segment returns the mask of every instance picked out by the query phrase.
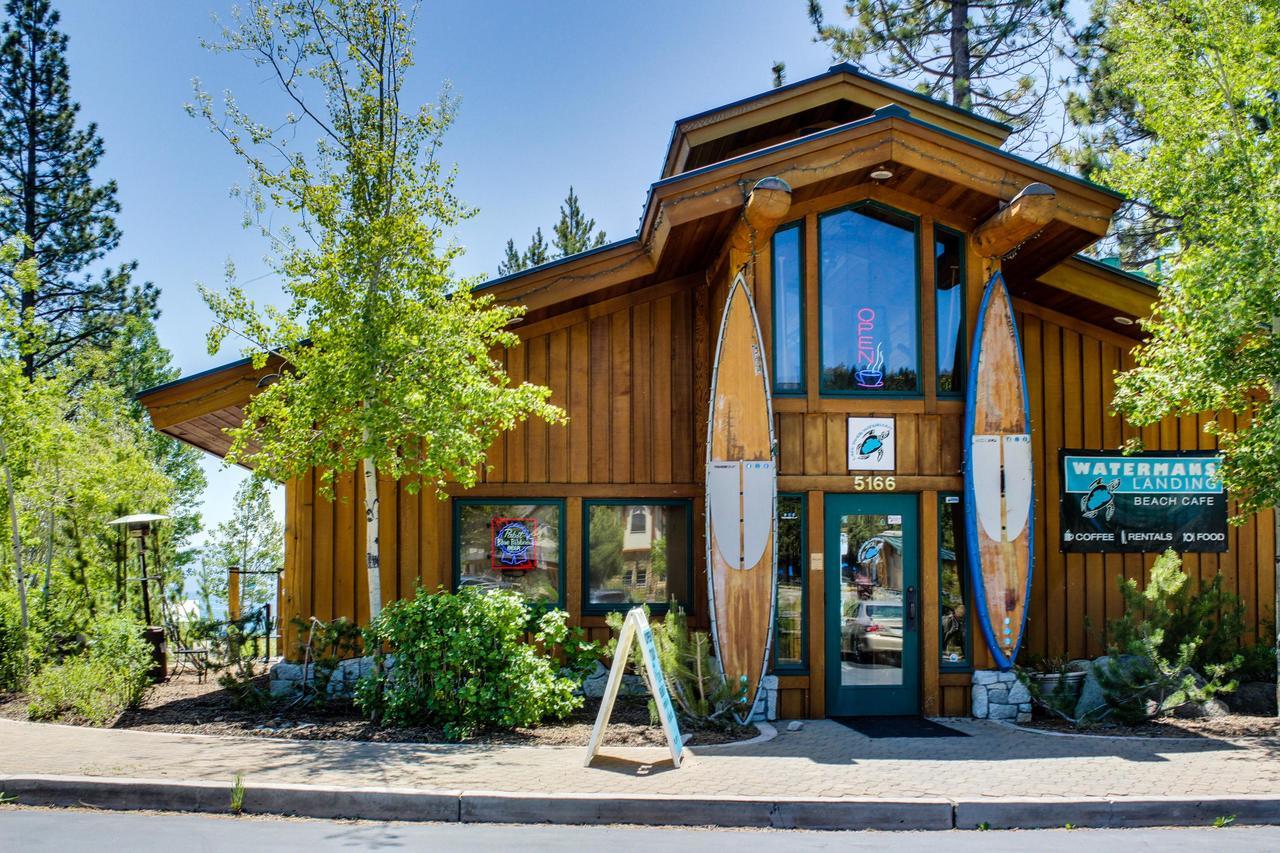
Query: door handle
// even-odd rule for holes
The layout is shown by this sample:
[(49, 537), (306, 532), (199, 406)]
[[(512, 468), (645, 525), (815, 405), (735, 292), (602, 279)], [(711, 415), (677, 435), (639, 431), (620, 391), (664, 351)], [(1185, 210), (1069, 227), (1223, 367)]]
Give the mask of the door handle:
[(906, 618), (907, 628), (915, 631), (917, 614), (916, 588), (910, 585), (907, 590), (906, 601)]

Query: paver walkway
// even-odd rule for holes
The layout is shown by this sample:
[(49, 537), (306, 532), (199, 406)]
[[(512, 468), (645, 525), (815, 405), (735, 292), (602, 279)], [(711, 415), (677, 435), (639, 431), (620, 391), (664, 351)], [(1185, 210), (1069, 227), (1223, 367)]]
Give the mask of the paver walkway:
[(114, 776), (227, 782), (242, 772), (247, 786), (259, 782), (510, 792), (611, 793), (764, 797), (1055, 797), (1280, 795), (1280, 739), (1233, 742), (1215, 739), (1145, 740), (1043, 735), (974, 719), (945, 721), (971, 737), (871, 739), (831, 721), (809, 721), (799, 733), (782, 731), (770, 742), (748, 745), (692, 748), (677, 771), (663, 749), (607, 747), (590, 769), (582, 766), (584, 747), (483, 746), (323, 742), (261, 738), (231, 738), (78, 728), (0, 720), (0, 774)]

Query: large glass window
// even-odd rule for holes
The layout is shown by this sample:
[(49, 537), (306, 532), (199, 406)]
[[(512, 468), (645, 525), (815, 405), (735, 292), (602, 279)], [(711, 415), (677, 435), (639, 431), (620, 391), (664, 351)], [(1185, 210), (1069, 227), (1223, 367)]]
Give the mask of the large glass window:
[(562, 605), (562, 505), (558, 502), (508, 503), (455, 500), (456, 587), (472, 586), (488, 589), (516, 589), (532, 602)]
[(691, 542), (690, 504), (684, 501), (637, 504), (602, 501), (585, 503), (587, 550), (585, 564), (586, 608), (598, 611), (644, 604), (659, 608), (673, 597), (688, 611), (689, 605)]
[(820, 218), (820, 256), (822, 391), (838, 393), (919, 393), (919, 371), (916, 221), (910, 217), (871, 204), (826, 214)]
[(945, 394), (958, 394), (962, 392), (964, 356), (963, 348), (964, 280), (963, 270), (964, 240), (961, 234), (939, 227), (935, 231), (934, 249), (935, 257), (935, 289), (937, 328), (937, 392)]
[(806, 665), (805, 621), (807, 587), (804, 569), (804, 498), (800, 495), (779, 495), (777, 501), (777, 524), (778, 546), (777, 569), (777, 593), (775, 617), (774, 671), (803, 670)]
[(941, 495), (939, 507), (939, 521), (940, 621), (939, 644), (942, 668), (966, 668), (970, 666), (970, 646), (966, 567), (963, 540), (964, 521), (961, 500), (958, 495)]
[(774, 361), (773, 390), (779, 394), (804, 393), (804, 376), (802, 226), (798, 223), (775, 232), (772, 245), (773, 275), (772, 279), (773, 299), (773, 357)]

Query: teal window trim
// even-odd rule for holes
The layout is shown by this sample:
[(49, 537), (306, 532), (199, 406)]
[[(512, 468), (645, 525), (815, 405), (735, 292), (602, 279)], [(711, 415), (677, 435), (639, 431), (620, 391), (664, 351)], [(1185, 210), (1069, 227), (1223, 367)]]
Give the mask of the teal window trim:
[[(935, 234), (932, 241), (935, 264), (934, 276), (935, 322), (936, 327), (938, 315), (937, 308), (938, 277), (936, 266), (936, 256), (937, 234), (944, 234), (958, 238), (960, 248), (959, 259), (960, 263), (959, 274), (961, 295), (960, 304), (959, 327), (956, 344), (961, 355), (957, 362), (957, 371), (954, 390), (945, 391), (940, 388), (941, 377), (935, 364), (935, 382), (937, 386), (937, 396), (945, 398), (963, 398), (965, 394), (967, 365), (967, 322), (967, 293), (967, 239), (964, 233), (935, 222), (934, 227)], [(935, 327), (933, 334), (937, 335), (938, 331)], [(935, 353), (939, 351), (935, 343)]]
[[(770, 267), (771, 301), (771, 389), (774, 397), (804, 397), (807, 393), (806, 334), (806, 314), (805, 271), (808, 260), (806, 256), (804, 219), (800, 219), (786, 224), (776, 230), (771, 241), (771, 263)], [(799, 361), (800, 379), (799, 388), (779, 389), (777, 373), (778, 331), (777, 313), (778, 295), (778, 282), (776, 274), (776, 243), (778, 235), (791, 230), (797, 230), (799, 250), (798, 263), (800, 308)]]
[[(633, 603), (603, 604), (590, 602), (590, 508), (597, 506), (674, 506), (683, 508), (686, 530), (686, 587), (684, 591), (684, 602), (680, 605), (686, 614), (693, 614), (693, 550), (692, 499), (654, 499), (638, 497), (622, 499), (584, 499), (582, 511), (582, 608), (582, 615), (606, 615), (612, 612), (624, 612), (641, 605)], [(663, 615), (669, 610), (669, 602), (647, 604), (652, 615)]]
[[(819, 394), (824, 397), (845, 398), (919, 399), (924, 397), (922, 354), (921, 264), (922, 239), (920, 217), (911, 213), (874, 200), (863, 200), (826, 211), (818, 216), (817, 240), (818, 288), (819, 361), (818, 368)], [(852, 390), (828, 389), (824, 383), (823, 346), (825, 339), (823, 300), (824, 287), (822, 264), (822, 219), (848, 211), (858, 211), (868, 208), (877, 209), (910, 221), (914, 230), (915, 310), (916, 329), (915, 348), (917, 390), (913, 392), (876, 390), (868, 389)], [(936, 328), (929, 333), (936, 334)]]
[(555, 601), (525, 601), (533, 609), (565, 609), (565, 599), (566, 561), (565, 521), (566, 511), (564, 498), (452, 498), (452, 581), (451, 590), (457, 593), (461, 575), (460, 554), (460, 507), (468, 505), (494, 506), (509, 505), (552, 505), (556, 506), (557, 516), (559, 557), (557, 597)]
[[(956, 672), (965, 673), (973, 671), (973, 637), (974, 621), (969, 572), (966, 556), (963, 525), (953, 525), (953, 541), (962, 600), (965, 606), (965, 637), (964, 648), (965, 658), (962, 663), (952, 663), (944, 661), (941, 656), (941, 611), (932, 615), (938, 620), (939, 630), (938, 662), (941, 672)], [(937, 497), (938, 505), (938, 527), (937, 540), (941, 551), (943, 514), (949, 512), (947, 498), (956, 498), (964, 510), (964, 496), (958, 492), (940, 492)], [(942, 585), (942, 566), (939, 558), (937, 570), (938, 574), (939, 592)]]
[(809, 675), (809, 594), (810, 579), (807, 562), (808, 548), (808, 519), (807, 494), (800, 492), (779, 492), (777, 498), (795, 498), (799, 500), (800, 545), (801, 555), (800, 571), (801, 575), (801, 659), (800, 663), (777, 664), (777, 614), (776, 601), (774, 612), (773, 641), (771, 645), (771, 670), (774, 674), (785, 675)]

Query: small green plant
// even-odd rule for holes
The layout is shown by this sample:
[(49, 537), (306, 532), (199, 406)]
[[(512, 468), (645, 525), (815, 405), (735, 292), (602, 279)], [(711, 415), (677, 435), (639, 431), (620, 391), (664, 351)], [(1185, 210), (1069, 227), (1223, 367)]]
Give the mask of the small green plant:
[(332, 698), (328, 693), (328, 686), (333, 675), (338, 669), (342, 660), (360, 655), (363, 648), (361, 628), (345, 618), (340, 618), (326, 622), (313, 617), (308, 621), (294, 617), (293, 624), (297, 627), (299, 639), (298, 657), (302, 659), (305, 671), (311, 672), (311, 679), (302, 683), (301, 693), (296, 701), (314, 704), (322, 704), (330, 702)]
[(990, 822), (984, 821), (976, 825), (976, 829), (979, 831), (988, 831), (991, 829)]
[(238, 815), (242, 814), (244, 805), (245, 789), (242, 774), (237, 774), (234, 779), (231, 791), (230, 804), (229, 809), (232, 814)]
[(1068, 822), (1064, 824), (1063, 828), (1069, 831), (1077, 829), (1077, 826), (1072, 823)]
[[(547, 718), (562, 718), (582, 704), (582, 697), (575, 694), (575, 680), (561, 676), (556, 660), (539, 646), (537, 634), (556, 630), (561, 617), (535, 616), (518, 592), (507, 590), (484, 591), (467, 586), (456, 593), (417, 591), (415, 598), (393, 601), (365, 630), (365, 648), (377, 650), (375, 671), (357, 683), (355, 702), (364, 714), (397, 726), (431, 723), (441, 726), (449, 739), (462, 739), (487, 726), (506, 728), (533, 725)], [(395, 656), (394, 671), (387, 672), (383, 651)], [(526, 642), (526, 632), (535, 631), (535, 643)]]
[(1214, 819), (1213, 824), (1214, 828), (1224, 828), (1233, 824), (1236, 820), (1236, 815), (1227, 815), (1225, 816), (1219, 816)]
[[(1139, 592), (1135, 580), (1120, 580), (1120, 590), (1126, 606), (1123, 616), (1108, 623), (1111, 658), (1106, 666), (1093, 668), (1107, 704), (1090, 715), (1098, 719), (1108, 715), (1129, 725), (1159, 716), (1186, 702), (1204, 703), (1220, 692), (1234, 691), (1236, 682), (1228, 680), (1228, 673), (1241, 665), (1242, 658), (1233, 652), (1230, 660), (1222, 661), (1227, 649), (1234, 649), (1239, 636), (1238, 614), (1216, 619), (1209, 604), (1233, 611), (1221, 590), (1221, 577), (1195, 595), (1190, 594), (1180, 555), (1170, 549), (1155, 560), (1147, 586)], [(1214, 649), (1211, 655), (1202, 654), (1206, 647)]]
[(127, 708), (134, 707), (140, 702), (150, 682), (149, 673), (152, 665), (151, 648), (142, 636), (140, 625), (125, 614), (113, 614), (96, 619), (90, 626), (86, 649), (82, 654), (45, 667), (29, 683), (28, 716), (33, 719), (58, 719), (66, 717), (81, 719), (93, 725), (104, 725)]
[[(727, 683), (715, 660), (711, 657), (712, 641), (708, 634), (689, 630), (686, 616), (682, 608), (673, 600), (663, 620), (652, 627), (660, 665), (678, 714), (683, 718), (704, 724), (732, 726), (732, 712), (741, 713), (747, 711), (741, 683)], [(606, 620), (615, 633), (609, 647), (614, 648), (626, 614), (621, 613), (611, 613)], [(641, 666), (638, 646), (633, 649), (632, 666)], [(656, 708), (650, 707), (651, 718), (657, 719)], [(645, 607), (646, 618), (650, 611)]]
[(17, 796), (8, 795), (4, 792), (0, 790), (0, 805), (5, 805), (13, 803), (17, 801)]
[(233, 706), (241, 709), (258, 710), (270, 704), (270, 695), (257, 684), (261, 673), (257, 664), (263, 653), (262, 643), (266, 641), (268, 630), (265, 608), (259, 608), (235, 620), (199, 620), (192, 625), (190, 630), (192, 641), (208, 643), (212, 652), (206, 665), (208, 669), (216, 673), (218, 683), (230, 696)]

